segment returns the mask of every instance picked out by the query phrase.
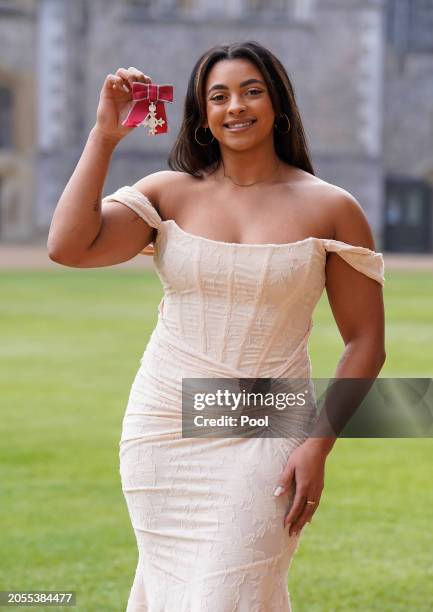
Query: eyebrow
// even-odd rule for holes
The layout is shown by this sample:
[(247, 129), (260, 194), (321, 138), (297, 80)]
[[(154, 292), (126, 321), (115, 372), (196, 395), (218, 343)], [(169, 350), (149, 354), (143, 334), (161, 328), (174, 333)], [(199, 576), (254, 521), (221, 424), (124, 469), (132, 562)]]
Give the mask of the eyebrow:
[[(254, 78), (251, 78), (241, 82), (240, 85), (241, 88), (253, 83), (259, 83), (263, 85), (267, 85), (264, 82), (258, 79)], [(212, 91), (216, 89), (223, 89), (227, 90), (229, 89), (226, 85), (222, 84), (215, 84), (208, 90), (208, 94)]]

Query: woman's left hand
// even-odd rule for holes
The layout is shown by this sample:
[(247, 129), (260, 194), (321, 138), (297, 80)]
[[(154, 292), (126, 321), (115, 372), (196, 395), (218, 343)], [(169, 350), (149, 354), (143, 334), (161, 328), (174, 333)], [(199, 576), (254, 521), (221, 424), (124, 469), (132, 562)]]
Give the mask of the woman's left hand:
[[(297, 535), (307, 522), (311, 522), (312, 517), (318, 507), (324, 484), (325, 463), (327, 454), (315, 444), (315, 439), (309, 439), (299, 446), (292, 452), (278, 483), (283, 489), (279, 489), (279, 495), (288, 491), (293, 478), (296, 484), (295, 495), (292, 507), (284, 520), (284, 528), (289, 524), (289, 535)], [(314, 500), (315, 504), (307, 504), (306, 500)]]

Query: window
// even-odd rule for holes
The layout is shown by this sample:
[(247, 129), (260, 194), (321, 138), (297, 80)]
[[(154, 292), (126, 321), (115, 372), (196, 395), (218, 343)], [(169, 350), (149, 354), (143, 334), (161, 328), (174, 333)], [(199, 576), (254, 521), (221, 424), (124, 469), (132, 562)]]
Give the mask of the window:
[(13, 148), (11, 128), (12, 124), (12, 96), (11, 92), (7, 87), (0, 85), (0, 149)]
[(385, 238), (385, 250), (397, 252), (431, 252), (433, 239), (432, 232), (432, 217), (433, 203), (432, 190), (429, 184), (422, 180), (409, 177), (388, 177), (386, 181), (385, 214), (384, 222)]
[(311, 20), (314, 12), (315, 4), (317, 0), (243, 0), (243, 12), (245, 16), (258, 17), (262, 20), (285, 19), (290, 19), (296, 21), (304, 21)]
[(413, 0), (409, 4), (409, 17), (408, 30), (409, 28), (408, 42), (409, 50), (413, 52), (433, 52), (433, 0)]
[(387, 0), (386, 8), (387, 10), (387, 37), (389, 41), (399, 53), (403, 54), (408, 52), (417, 53), (433, 53), (433, 0)]
[(246, 12), (252, 14), (258, 14), (262, 13), (265, 14), (280, 13), (287, 14), (289, 10), (288, 0), (248, 0), (246, 4)]
[(123, 0), (124, 6), (128, 17), (136, 18), (155, 17), (167, 17), (182, 16), (188, 14), (200, 0)]
[(37, 7), (37, 3), (32, 0), (0, 0), (0, 18), (7, 17), (31, 17), (36, 15)]

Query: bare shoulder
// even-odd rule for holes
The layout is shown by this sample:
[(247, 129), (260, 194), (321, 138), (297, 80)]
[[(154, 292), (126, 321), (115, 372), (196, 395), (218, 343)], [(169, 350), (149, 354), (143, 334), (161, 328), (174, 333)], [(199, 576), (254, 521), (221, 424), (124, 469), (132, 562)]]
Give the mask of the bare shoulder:
[(372, 250), (376, 250), (373, 234), (366, 213), (356, 198), (349, 192), (339, 187), (334, 186), (336, 190), (335, 203), (335, 239), (357, 246), (361, 246)]
[(162, 170), (148, 175), (137, 181), (133, 186), (150, 200), (159, 213), (161, 204), (165, 199), (168, 193), (170, 193), (186, 184), (186, 183), (191, 177), (186, 173), (178, 171)]
[(349, 192), (343, 188), (320, 179), (312, 183), (312, 187), (320, 194), (320, 200), (326, 209), (326, 214), (330, 216), (333, 220), (334, 232), (334, 239), (356, 246), (360, 246), (375, 250), (373, 234), (365, 212), (358, 200)]

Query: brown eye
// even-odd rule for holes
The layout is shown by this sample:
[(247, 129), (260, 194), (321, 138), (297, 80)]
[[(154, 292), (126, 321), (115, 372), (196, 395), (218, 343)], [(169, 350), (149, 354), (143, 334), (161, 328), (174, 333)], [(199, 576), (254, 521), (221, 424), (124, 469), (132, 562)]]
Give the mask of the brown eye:
[[(254, 95), (258, 95), (264, 92), (262, 90), (254, 88), (247, 91), (249, 92), (246, 93), (251, 93)], [(222, 95), (224, 94), (219, 94), (211, 98), (211, 101), (218, 101), (225, 96)]]

